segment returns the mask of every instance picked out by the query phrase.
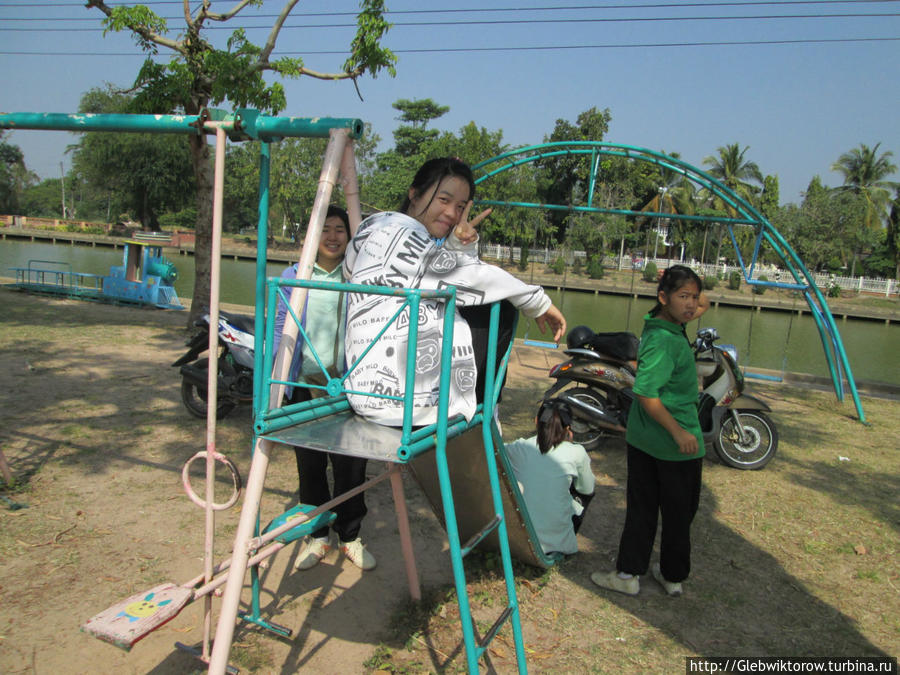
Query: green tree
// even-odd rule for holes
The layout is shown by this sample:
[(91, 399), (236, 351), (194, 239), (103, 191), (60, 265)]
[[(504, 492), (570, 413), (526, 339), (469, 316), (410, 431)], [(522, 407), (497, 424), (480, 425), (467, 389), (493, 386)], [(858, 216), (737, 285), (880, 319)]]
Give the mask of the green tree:
[[(113, 213), (127, 212), (146, 229), (159, 230), (159, 214), (168, 211), (179, 211), (194, 199), (194, 183), (189, 151), (184, 140), (173, 135), (153, 134), (127, 134), (108, 132), (96, 132), (83, 135), (73, 148), (72, 173), (84, 182), (96, 201), (106, 204), (111, 203)], [(118, 93), (108, 87), (104, 89), (95, 88), (83, 95), (79, 107), (79, 113), (123, 113), (132, 109), (133, 96)]]
[(768, 220), (778, 211), (780, 195), (779, 194), (779, 182), (777, 176), (766, 175), (764, 179), (762, 193), (759, 200), (759, 209), (763, 216)]
[(37, 217), (59, 217), (61, 212), (61, 178), (51, 178), (26, 188), (23, 192), (20, 207), (22, 215)]
[(2, 141), (4, 132), (0, 130), (0, 212), (8, 214), (18, 213), (23, 192), (30, 186), (37, 182), (37, 176), (26, 168), (23, 153), (18, 146)]
[[(223, 231), (235, 233), (246, 227), (256, 227), (258, 222), (260, 144), (255, 141), (229, 145), (226, 150), (223, 205)], [(270, 214), (276, 201), (273, 195), (273, 171), (270, 165)], [(277, 150), (273, 150), (273, 155), (277, 157)]]
[(824, 186), (818, 176), (811, 181), (800, 206), (790, 204), (780, 210), (775, 224), (788, 240), (806, 266), (813, 270), (837, 272), (850, 265), (855, 252), (866, 240), (860, 241), (859, 237), (868, 234), (863, 225), (864, 209), (863, 198), (846, 191), (831, 190)]
[[(539, 170), (538, 193), (543, 203), (559, 205), (580, 205), (586, 203), (590, 170), (590, 163), (584, 156), (560, 155), (543, 159), (536, 162)], [(574, 124), (564, 119), (557, 119), (553, 131), (549, 136), (544, 138), (544, 142), (589, 141), (601, 141), (608, 130), (612, 116), (608, 108), (601, 110), (594, 107), (579, 114)], [(558, 236), (564, 237), (565, 212), (554, 211), (550, 215), (550, 220), (558, 230)]]
[(394, 131), (395, 151), (403, 157), (420, 156), (429, 144), (439, 137), (439, 130), (426, 128), (429, 122), (439, 118), (449, 111), (450, 107), (440, 105), (429, 99), (400, 99), (394, 102), (391, 106), (401, 113), (398, 119), (403, 123)]
[[(393, 76), (396, 58), (392, 52), (379, 46), (381, 39), (390, 26), (384, 19), (384, 0), (362, 0), (357, 20), (357, 30), (341, 72), (327, 73), (308, 69), (300, 58), (271, 59), (281, 28), (299, 0), (285, 0), (262, 48), (249, 42), (243, 29), (233, 30), (225, 49), (219, 49), (204, 37), (212, 24), (222, 24), (243, 15), (248, 8), (262, 6), (260, 0), (240, 0), (224, 13), (214, 12), (210, 1), (197, 2), (193, 11), (185, 4), (184, 25), (176, 38), (170, 37), (167, 21), (144, 5), (109, 5), (103, 0), (87, 0), (87, 7), (97, 9), (107, 16), (103, 21), (105, 31), (130, 31), (137, 43), (148, 55), (135, 81), (136, 100), (142, 112), (163, 114), (178, 112), (195, 116), (208, 107), (228, 102), (237, 107), (251, 106), (275, 115), (287, 105), (281, 82), (268, 83), (264, 77), (266, 72), (293, 78), (305, 76), (326, 80), (356, 79), (368, 73), (375, 77), (384, 68)], [(188, 137), (197, 192), (197, 208), (194, 291), (189, 326), (208, 298), (210, 287), (213, 170), (210, 148), (204, 136), (192, 135)], [(175, 58), (163, 63), (152, 60), (160, 47), (169, 50)]]
[[(740, 150), (739, 143), (735, 143), (718, 147), (716, 156), (709, 156), (703, 159), (703, 164), (710, 167), (709, 174), (718, 179), (739, 196), (743, 198), (752, 205), (756, 203), (764, 178), (757, 164), (745, 158), (749, 145)], [(733, 208), (727, 205), (721, 204), (729, 213), (733, 213)]]
[(898, 186), (892, 204), (888, 220), (886, 239), (887, 254), (893, 262), (894, 266), (894, 279), (900, 279), (900, 186)]
[(891, 193), (899, 184), (886, 178), (897, 170), (897, 166), (889, 161), (893, 153), (889, 151), (878, 154), (880, 143), (871, 148), (864, 144), (845, 153), (830, 168), (844, 176), (843, 186), (838, 190), (845, 190), (864, 196), (866, 204), (865, 226), (870, 228), (879, 227), (886, 217), (891, 201)]

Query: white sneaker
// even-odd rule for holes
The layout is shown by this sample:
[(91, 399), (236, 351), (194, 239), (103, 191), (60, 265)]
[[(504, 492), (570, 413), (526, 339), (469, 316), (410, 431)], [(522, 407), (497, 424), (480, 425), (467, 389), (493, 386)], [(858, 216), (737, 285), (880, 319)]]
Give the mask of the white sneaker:
[(372, 570), (376, 565), (376, 560), (366, 549), (360, 538), (358, 538), (350, 542), (341, 542), (341, 550), (352, 563), (363, 570)]
[(331, 549), (328, 537), (322, 538), (308, 537), (294, 565), (295, 569), (302, 570), (306, 570), (315, 566)]
[(600, 587), (633, 596), (638, 594), (640, 590), (639, 578), (636, 576), (624, 579), (619, 576), (616, 570), (604, 573), (598, 572), (591, 574), (591, 581)]
[(660, 565), (656, 562), (651, 569), (652, 575), (656, 581), (660, 584), (668, 595), (675, 597), (682, 595), (683, 591), (682, 584), (679, 582), (668, 582), (662, 575)]

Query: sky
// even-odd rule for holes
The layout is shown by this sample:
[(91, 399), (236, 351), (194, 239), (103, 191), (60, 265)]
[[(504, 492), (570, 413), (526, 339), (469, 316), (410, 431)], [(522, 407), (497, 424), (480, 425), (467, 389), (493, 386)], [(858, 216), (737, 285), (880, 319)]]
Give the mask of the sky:
[[(386, 0), (387, 19), (395, 24), (382, 42), (398, 54), (397, 74), (359, 80), (361, 100), (350, 81), (285, 80), (288, 105), (281, 115), (362, 118), (382, 138), (381, 150), (391, 147), (398, 112), (390, 104), (399, 99), (430, 98), (451, 110), (432, 125), (452, 132), (471, 122), (490, 131), (503, 130), (503, 141), (513, 147), (543, 142), (559, 119), (574, 121), (584, 110), (609, 108), (612, 118), (605, 141), (679, 153), (683, 160), (698, 167), (720, 147), (737, 142), (765, 174), (779, 177), (781, 203), (799, 202), (810, 180), (818, 174), (827, 186), (840, 186), (843, 177), (829, 169), (842, 154), (864, 143), (893, 153), (892, 162), (900, 166), (900, 0), (821, 0), (657, 2), (650, 0), (561, 1), (553, 0), (431, 0)], [(126, 33), (103, 36), (100, 11), (85, 8), (83, 0), (0, 0), (0, 112), (76, 112), (82, 94), (107, 82), (124, 88), (132, 83), (144, 56)], [(353, 36), (357, 2), (349, 0), (300, 0), (280, 35), (274, 55), (302, 56), (307, 67), (320, 71), (339, 71)], [(18, 130), (3, 138), (23, 149), (26, 165), (43, 178), (60, 177), (60, 165), (70, 166), (66, 148), (78, 139), (71, 133)], [(285, 0), (265, 0), (261, 8), (250, 8), (208, 35), (222, 45), (234, 27), (246, 27), (249, 40), (262, 44), (274, 19)], [(183, 25), (181, 1), (145, 2), (176, 30)], [(224, 11), (236, 3), (213, 1), (213, 10)]]

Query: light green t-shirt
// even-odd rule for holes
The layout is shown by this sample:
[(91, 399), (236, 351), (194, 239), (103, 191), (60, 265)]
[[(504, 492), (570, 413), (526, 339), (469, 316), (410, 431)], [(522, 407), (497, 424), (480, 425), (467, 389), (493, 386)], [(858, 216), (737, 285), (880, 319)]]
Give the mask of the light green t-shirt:
[(694, 356), (683, 326), (648, 315), (646, 317), (638, 354), (638, 366), (633, 390), (635, 394), (648, 398), (658, 398), (681, 427), (694, 434), (698, 438), (699, 452), (694, 455), (685, 455), (679, 452), (674, 438), (646, 412), (638, 400), (634, 401), (630, 409), (625, 440), (631, 445), (658, 459), (680, 461), (699, 458), (705, 455), (704, 443), (698, 416), (698, 387)]
[[(344, 351), (343, 346), (344, 334), (339, 325), (342, 318), (338, 308), (343, 294), (339, 292), (311, 289), (308, 294), (305, 329), (309, 339), (303, 343), (303, 354), (301, 376), (321, 375), (322, 371), (315, 359), (310, 348), (311, 343), (326, 369), (336, 365), (338, 370), (341, 370)], [(313, 268), (312, 279), (318, 281), (330, 281), (338, 283), (343, 281), (340, 264), (331, 273), (327, 272), (317, 264)], [(335, 354), (339, 362), (335, 365)]]

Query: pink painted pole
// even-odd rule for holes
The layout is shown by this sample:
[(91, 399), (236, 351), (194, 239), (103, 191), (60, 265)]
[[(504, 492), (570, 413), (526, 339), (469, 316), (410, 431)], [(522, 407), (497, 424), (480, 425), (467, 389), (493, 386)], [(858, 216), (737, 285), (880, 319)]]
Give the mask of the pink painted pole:
[[(249, 555), (248, 545), (254, 532), (271, 450), (276, 445), (272, 442), (257, 437), (247, 483), (244, 502), (233, 546), (232, 563), (224, 593), (211, 656), (209, 672), (215, 675), (224, 675), (232, 641)], [(349, 137), (347, 130), (332, 130), (325, 156), (309, 225), (298, 267), (297, 279), (310, 279), (327, 209), (338, 173), (341, 158)], [(283, 381), (287, 378), (299, 328), (294, 321), (286, 321), (272, 373), (274, 379)], [(291, 295), (290, 305), (296, 316), (305, 302), (307, 289), (295, 287)], [(271, 384), (270, 389), (270, 406), (280, 406), (285, 388), (283, 384)]]
[(345, 147), (341, 161), (341, 168), (340, 179), (345, 198), (350, 226), (350, 237), (352, 238), (356, 233), (362, 218), (359, 196), (359, 189), (352, 140)]
[[(215, 514), (213, 509), (215, 482), (216, 428), (217, 402), (219, 302), (221, 247), (226, 139), (225, 129), (218, 125), (216, 129), (216, 146), (214, 179), (209, 320), (207, 410), (205, 535), (204, 558), (204, 577), (207, 582), (213, 579)], [(212, 620), (212, 596), (206, 596), (204, 602), (203, 640), (201, 658), (208, 663)]]
[[(338, 174), (341, 158), (349, 140), (347, 130), (343, 129), (331, 130), (331, 139), (327, 147), (319, 182), (298, 266), (297, 279), (310, 280), (317, 253), (322, 228)], [(273, 378), (279, 380), (287, 379), (299, 329), (295, 321), (285, 319), (278, 351), (275, 357), (273, 368)], [(308, 288), (293, 288), (290, 297), (290, 307), (296, 316), (300, 316), (306, 300)], [(280, 407), (286, 385), (272, 385), (270, 391), (270, 409)]]
[(401, 548), (405, 564), (410, 594), (414, 601), (421, 601), (421, 594), (408, 518), (408, 514), (402, 482), (401, 470), (399, 465), (393, 464), (391, 468), (391, 484), (401, 543)]

